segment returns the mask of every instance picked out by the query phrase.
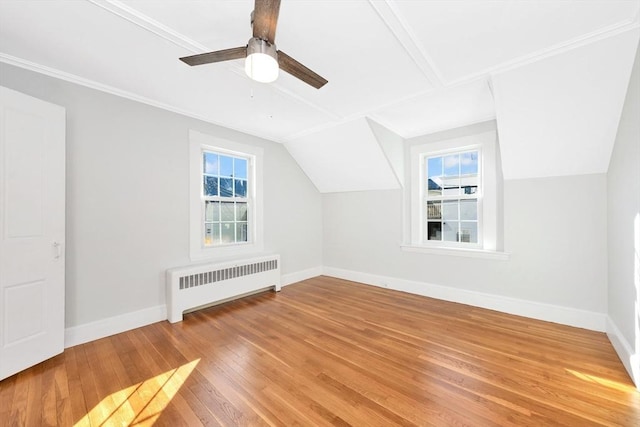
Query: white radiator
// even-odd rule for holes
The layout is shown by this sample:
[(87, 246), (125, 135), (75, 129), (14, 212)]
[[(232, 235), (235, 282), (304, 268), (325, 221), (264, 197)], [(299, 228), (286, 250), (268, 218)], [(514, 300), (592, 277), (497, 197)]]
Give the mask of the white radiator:
[(279, 254), (262, 257), (231, 261), (196, 265), (170, 269), (166, 271), (167, 289), (167, 310), (168, 320), (172, 323), (182, 321), (184, 311), (198, 307), (208, 305), (265, 289), (274, 288), (276, 292), (281, 290), (280, 263)]

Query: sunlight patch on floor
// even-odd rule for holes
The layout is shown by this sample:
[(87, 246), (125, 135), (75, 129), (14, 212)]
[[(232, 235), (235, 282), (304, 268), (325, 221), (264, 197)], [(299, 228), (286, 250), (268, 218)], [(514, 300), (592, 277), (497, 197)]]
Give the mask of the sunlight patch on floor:
[(201, 359), (197, 359), (174, 369), (170, 370), (139, 383), (113, 393), (105, 398), (75, 424), (75, 427), (111, 425), (142, 426), (152, 426), (189, 376)]
[(613, 389), (624, 392), (639, 392), (633, 385), (631, 381), (627, 384), (616, 381), (603, 378), (598, 376), (587, 374), (570, 369), (565, 369), (565, 371), (574, 376), (582, 380), (597, 384)]

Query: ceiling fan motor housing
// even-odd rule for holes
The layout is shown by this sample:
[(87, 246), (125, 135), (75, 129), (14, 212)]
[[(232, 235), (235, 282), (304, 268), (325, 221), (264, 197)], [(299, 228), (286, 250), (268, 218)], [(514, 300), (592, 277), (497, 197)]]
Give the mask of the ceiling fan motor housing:
[(275, 45), (271, 44), (267, 41), (257, 38), (253, 37), (248, 41), (247, 48), (247, 57), (254, 53), (260, 53), (265, 54), (272, 57), (277, 61), (277, 51)]
[(245, 71), (250, 78), (257, 81), (265, 83), (273, 82), (277, 79), (279, 70), (277, 51), (275, 46), (267, 41), (254, 37), (249, 40), (246, 48)]

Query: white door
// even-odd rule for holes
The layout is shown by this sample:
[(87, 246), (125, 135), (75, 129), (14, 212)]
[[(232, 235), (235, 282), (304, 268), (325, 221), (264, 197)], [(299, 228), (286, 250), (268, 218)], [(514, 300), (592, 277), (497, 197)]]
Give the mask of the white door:
[(62, 352), (64, 348), (65, 222), (65, 109), (0, 86), (0, 380)]

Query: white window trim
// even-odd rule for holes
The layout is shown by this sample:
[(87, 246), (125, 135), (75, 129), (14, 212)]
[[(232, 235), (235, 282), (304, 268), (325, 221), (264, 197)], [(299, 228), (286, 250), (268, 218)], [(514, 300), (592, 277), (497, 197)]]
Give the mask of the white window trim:
[[(497, 250), (498, 222), (497, 168), (496, 135), (494, 130), (473, 135), (410, 146), (410, 159), (410, 225), (409, 242), (400, 246), (406, 251), (435, 254), (497, 259), (508, 259), (508, 254)], [(479, 209), (478, 214), (481, 227), (478, 231), (479, 241), (478, 245), (459, 244), (436, 241), (425, 241), (424, 236), (423, 206), (424, 194), (424, 185), (422, 178), (422, 159), (426, 156), (437, 155), (467, 150), (479, 150), (481, 163), (480, 167), (482, 180), (481, 184), (482, 190), (479, 199)]]
[[(190, 257), (191, 261), (199, 261), (208, 259), (223, 258), (259, 253), (263, 251), (264, 244), (263, 211), (263, 190), (262, 186), (263, 178), (263, 148), (242, 144), (190, 130), (189, 139), (190, 177), (189, 181), (190, 207)], [(202, 155), (203, 151), (208, 151), (250, 158), (249, 177), (252, 206), (250, 208), (249, 241), (240, 243), (216, 246), (204, 246), (204, 213), (202, 207)]]
[(510, 258), (510, 254), (505, 252), (480, 249), (452, 248), (446, 247), (430, 247), (418, 245), (412, 245), (401, 245), (402, 251), (407, 252), (421, 253), (437, 255), (457, 256), (462, 257), (499, 260), (507, 260)]

